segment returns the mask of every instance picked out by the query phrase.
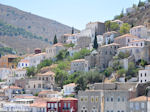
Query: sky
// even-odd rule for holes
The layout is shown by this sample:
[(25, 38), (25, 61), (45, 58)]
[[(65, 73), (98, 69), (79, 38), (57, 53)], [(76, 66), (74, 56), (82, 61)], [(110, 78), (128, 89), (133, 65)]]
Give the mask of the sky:
[(89, 22), (99, 21), (102, 22), (113, 19), (115, 15), (119, 15), (122, 10), (132, 6), (134, 4), (136, 4), (140, 1), (138, 0), (0, 0), (0, 3), (6, 5), (12, 6), (22, 10), (25, 11), (44, 17), (54, 20), (55, 20), (69, 26), (74, 27), (80, 30), (84, 29), (86, 24)]

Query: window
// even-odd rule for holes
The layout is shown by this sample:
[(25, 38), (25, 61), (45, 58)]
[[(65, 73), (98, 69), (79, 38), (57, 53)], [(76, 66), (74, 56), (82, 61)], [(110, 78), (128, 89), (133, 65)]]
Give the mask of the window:
[(139, 103), (135, 103), (135, 109), (138, 110), (139, 110)]
[(141, 107), (143, 110), (145, 106), (144, 103), (141, 103)]
[(120, 97), (118, 97), (118, 102), (120, 102)]
[(41, 88), (41, 84), (38, 84), (38, 88)]
[(68, 103), (68, 108), (70, 108), (70, 103)]
[(125, 98), (123, 96), (122, 98), (122, 102), (124, 102)]
[(83, 98), (81, 96), (81, 101), (83, 101)]
[(113, 102), (113, 97), (111, 97), (111, 102)]
[(108, 96), (106, 100), (107, 100), (108, 103), (109, 101), (109, 97)]
[(98, 96), (96, 96), (96, 102), (98, 102)]
[(64, 104), (64, 108), (68, 107), (67, 106), (65, 102)]
[(141, 72), (141, 76), (142, 78), (142, 74)]
[(145, 72), (145, 76), (146, 78), (146, 74)]
[(91, 97), (91, 102), (94, 102), (94, 97)]
[(88, 99), (87, 98), (86, 96), (85, 99), (86, 103)]

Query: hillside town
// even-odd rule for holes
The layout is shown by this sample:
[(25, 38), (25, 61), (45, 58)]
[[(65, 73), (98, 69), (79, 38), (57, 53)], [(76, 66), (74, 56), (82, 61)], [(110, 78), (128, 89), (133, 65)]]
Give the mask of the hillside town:
[[(136, 26), (132, 25), (134, 24), (127, 23), (117, 18), (117, 19), (106, 21), (105, 23), (101, 22), (90, 22), (86, 24), (85, 28), (79, 32), (75, 32), (73, 27), (70, 34), (64, 34), (59, 38), (55, 35), (53, 43), (48, 46), (44, 49), (36, 48), (32, 54), (26, 54), (22, 55), (16, 54), (11, 54), (1, 55), (0, 60), (0, 112), (150, 112), (150, 30), (146, 23)], [(137, 8), (127, 8), (123, 16), (125, 16), (135, 12)], [(144, 10), (150, 6), (150, 2), (146, 1), (143, 6), (137, 6), (138, 10)]]

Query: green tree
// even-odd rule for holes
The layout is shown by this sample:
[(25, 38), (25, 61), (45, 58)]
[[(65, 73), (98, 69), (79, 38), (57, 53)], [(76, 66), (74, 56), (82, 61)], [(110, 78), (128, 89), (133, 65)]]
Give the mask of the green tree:
[(110, 19), (109, 21), (106, 21), (105, 24), (105, 29), (107, 32), (110, 31), (111, 23)]
[(113, 68), (112, 67), (108, 67), (104, 72), (104, 74), (107, 78), (108, 77), (112, 74), (113, 70)]
[(137, 76), (138, 70), (135, 65), (135, 63), (131, 62), (130, 62), (128, 66), (128, 70), (126, 74), (128, 76), (133, 76), (131, 77)]
[(56, 33), (54, 37), (53, 44), (54, 44), (58, 43)]
[(93, 48), (96, 49), (98, 48), (97, 37), (96, 35), (95, 35)]
[(146, 4), (140, 0), (139, 0), (138, 7), (144, 6)]
[(37, 72), (35, 67), (32, 66), (32, 67), (27, 68), (27, 76), (30, 76), (28, 77), (33, 76), (37, 73)]
[(119, 34), (123, 34), (121, 35), (129, 33), (130, 28), (131, 26), (127, 23), (123, 23), (123, 24), (120, 28), (119, 32), (121, 33)]
[(74, 27), (72, 27), (72, 32), (70, 33), (74, 34)]
[(111, 31), (115, 31), (119, 30), (120, 27), (119, 26), (116, 22), (111, 22), (111, 26), (110, 27)]

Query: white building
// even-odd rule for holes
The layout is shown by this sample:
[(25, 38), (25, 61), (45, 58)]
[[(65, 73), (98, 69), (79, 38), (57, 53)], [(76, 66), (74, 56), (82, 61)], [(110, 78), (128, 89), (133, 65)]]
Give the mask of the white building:
[(145, 26), (141, 25), (139, 26), (137, 26), (130, 29), (130, 34), (138, 37), (143, 39), (146, 38), (144, 39), (149, 38), (146, 36), (148, 36), (147, 32), (148, 32), (147, 28)]
[(118, 35), (118, 33), (114, 31), (110, 32), (107, 32), (103, 34), (104, 44), (107, 44), (105, 45), (110, 44), (114, 42), (114, 38)]
[(71, 63), (71, 73), (73, 73), (79, 71), (88, 72), (89, 68), (88, 63), (88, 61), (84, 59), (76, 59), (78, 60), (73, 60)]
[(30, 61), (24, 59), (22, 60), (18, 63), (18, 68), (21, 68), (19, 69), (30, 67), (29, 62)]
[[(103, 36), (104, 35), (97, 35), (97, 41), (98, 45), (102, 46), (104, 41)], [(92, 43), (92, 45), (93, 45), (93, 44)], [(92, 46), (92, 48), (93, 48), (93, 47)]]
[(29, 55), (23, 59), (18, 63), (18, 68), (20, 68), (33, 67), (31, 66), (37, 67), (37, 65), (41, 63), (41, 61), (45, 60), (46, 58), (46, 53), (41, 53), (37, 54), (33, 54)]
[(61, 98), (62, 96), (61, 92), (48, 90), (44, 90), (44, 91), (39, 92), (38, 96), (42, 98)]
[(0, 68), (0, 79), (2, 80), (6, 80), (11, 73), (12, 75), (12, 70), (8, 68)]
[(59, 53), (60, 51), (65, 49), (65, 48), (62, 43), (58, 43), (56, 44), (52, 45), (54, 46), (48, 47), (46, 48), (46, 52), (47, 58), (46, 56), (47, 59), (51, 58), (52, 59), (56, 57)]
[(63, 86), (64, 96), (74, 94), (75, 92), (75, 87), (76, 87), (75, 83), (71, 83)]
[(75, 53), (80, 51), (82, 49), (80, 48), (72, 48), (72, 47), (68, 49), (69, 55), (72, 57)]
[(149, 65), (147, 66), (146, 66), (144, 70), (139, 70), (138, 75), (139, 73), (139, 83), (145, 83), (149, 81), (150, 81), (150, 65)]
[(136, 12), (136, 9), (131, 7), (132, 8), (127, 8), (126, 11), (127, 15), (128, 14)]
[(150, 45), (150, 40), (142, 39), (138, 39), (140, 40), (135, 40), (130, 42), (129, 44), (128, 42), (128, 46), (135, 46), (144, 47), (148, 45)]
[(12, 74), (8, 76), (7, 80), (7, 84), (9, 84), (10, 85), (15, 83), (15, 81), (26, 77), (26, 69), (12, 69)]
[(129, 100), (129, 112), (150, 112), (150, 97), (142, 96), (138, 96), (140, 97), (133, 98)]
[(68, 39), (66, 41), (67, 44), (71, 44), (71, 43), (75, 45), (77, 45), (77, 38), (76, 34), (70, 34), (72, 35), (68, 36)]

